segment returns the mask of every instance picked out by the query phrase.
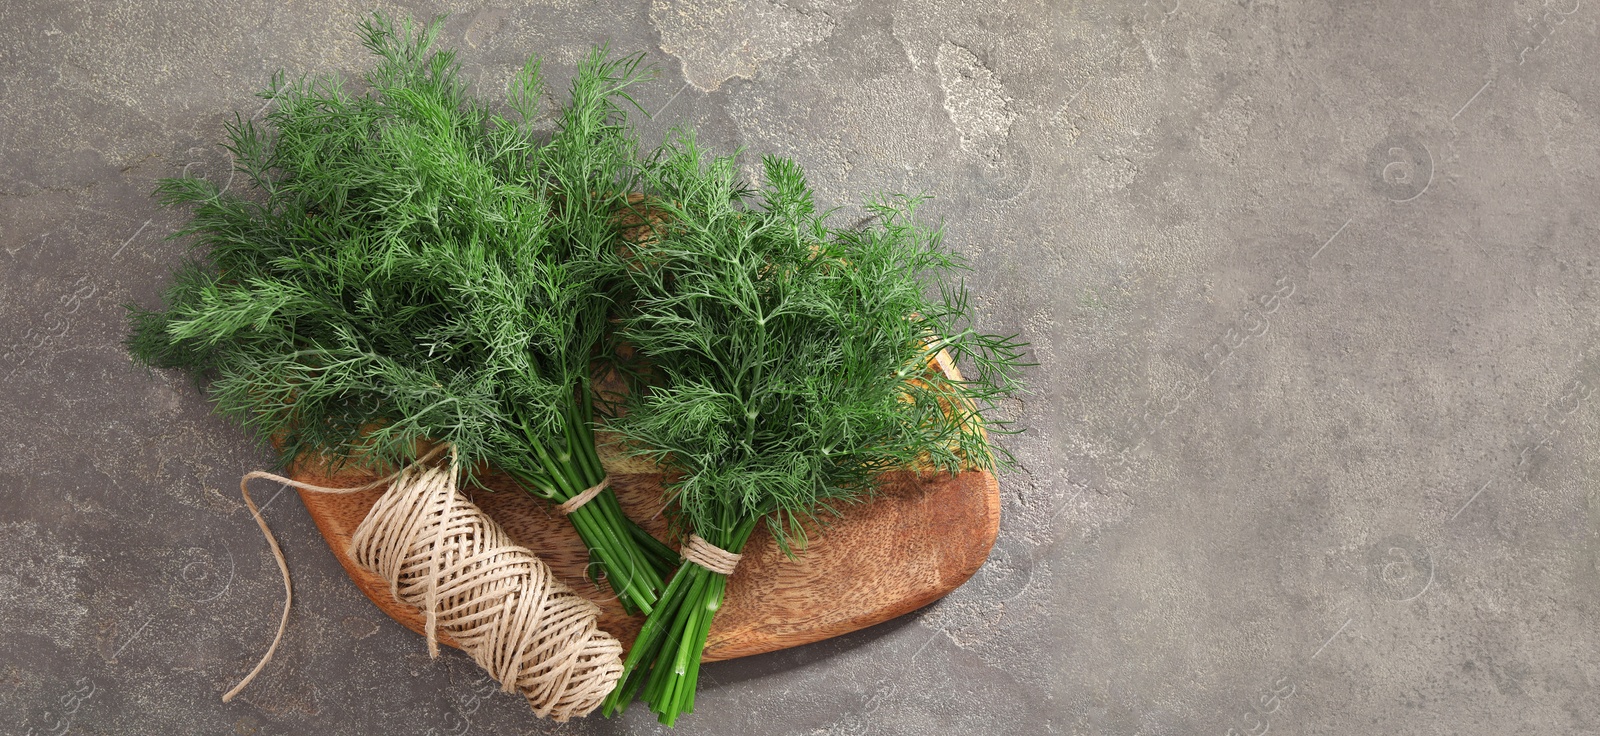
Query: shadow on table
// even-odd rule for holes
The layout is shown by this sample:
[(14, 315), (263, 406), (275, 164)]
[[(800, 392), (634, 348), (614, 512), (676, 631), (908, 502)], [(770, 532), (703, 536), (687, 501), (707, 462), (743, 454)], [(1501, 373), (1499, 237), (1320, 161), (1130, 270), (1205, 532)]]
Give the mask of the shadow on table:
[(881, 623), (822, 641), (772, 652), (703, 665), (700, 674), (699, 690), (703, 692), (713, 691), (723, 686), (759, 680), (766, 677), (800, 669), (826, 661), (838, 655), (872, 643), (899, 630), (914, 624), (930, 609), (925, 607)]

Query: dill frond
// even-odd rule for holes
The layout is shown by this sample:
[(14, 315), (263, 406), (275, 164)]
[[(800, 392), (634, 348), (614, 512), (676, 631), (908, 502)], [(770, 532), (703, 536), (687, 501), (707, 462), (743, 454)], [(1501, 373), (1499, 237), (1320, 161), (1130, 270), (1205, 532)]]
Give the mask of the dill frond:
[[(188, 208), (192, 218), (173, 237), (192, 237), (197, 258), (178, 273), (160, 310), (132, 309), (131, 353), (150, 366), (190, 369), (205, 380), (218, 410), (278, 444), (285, 462), (304, 456), (390, 466), (408, 463), (428, 441), (454, 444), (469, 480), (481, 461), (511, 474), (532, 492), (560, 502), (599, 482), (603, 474), (593, 448), (588, 382), (622, 265), (616, 216), (639, 177), (637, 143), (627, 127), (628, 88), (651, 75), (637, 56), (613, 58), (601, 48), (582, 60), (553, 132), (542, 136), (532, 127), (542, 86), (538, 60), (530, 60), (511, 82), (504, 115), (469, 92), (453, 52), (433, 48), (440, 24), (395, 23), (379, 13), (361, 25), (362, 41), (378, 61), (357, 85), (336, 77), (291, 79), (279, 74), (262, 94), (273, 103), (261, 126), (241, 118), (228, 126), (228, 146), (250, 187), (245, 193), (226, 192), (201, 179), (165, 179), (156, 192), (163, 205)], [(595, 535), (630, 539), (605, 525), (627, 525), (609, 494), (592, 512), (570, 516), (593, 545)], [(628, 541), (596, 552), (624, 567), (661, 568), (668, 563), (642, 556), (637, 544)], [(647, 611), (660, 574), (612, 572), (612, 584), (638, 584), (632, 603)]]
[[(875, 222), (857, 229), (832, 227), (794, 161), (764, 157), (764, 187), (756, 192), (740, 181), (733, 157), (707, 155), (686, 132), (659, 149), (644, 173), (651, 208), (661, 212), (660, 232), (636, 246), (636, 266), (628, 270), (632, 293), (619, 333), (651, 366), (627, 398), (627, 411), (609, 424), (643, 454), (671, 470), (668, 489), (684, 531), (737, 554), (762, 520), (787, 553), (806, 542), (806, 527), (869, 495), (883, 473), (911, 468), (948, 472), (1004, 465), (1010, 457), (990, 443), (990, 432), (1006, 432), (1004, 423), (983, 420), (997, 402), (1018, 391), (1023, 345), (1014, 338), (974, 330), (966, 288), (956, 277), (965, 265), (942, 246), (942, 231), (916, 222), (917, 197), (883, 198), (867, 203)], [(728, 578), (686, 561), (669, 584), (626, 658), (623, 678), (602, 708), (615, 715), (638, 693), (667, 726), (693, 708), (699, 660)], [(972, 376), (962, 380), (928, 368), (941, 349), (973, 366)]]

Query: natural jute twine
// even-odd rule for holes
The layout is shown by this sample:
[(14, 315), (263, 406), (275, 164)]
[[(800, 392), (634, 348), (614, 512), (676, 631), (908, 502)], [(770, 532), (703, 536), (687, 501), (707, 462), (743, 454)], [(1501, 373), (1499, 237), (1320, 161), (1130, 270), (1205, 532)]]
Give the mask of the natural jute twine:
[(697, 535), (690, 534), (688, 542), (681, 553), (684, 559), (714, 572), (724, 575), (732, 575), (742, 556), (720, 548)]
[(438, 656), (437, 631), (443, 629), (508, 692), (521, 691), (537, 714), (562, 721), (594, 711), (620, 678), (622, 647), (614, 637), (596, 627), (600, 608), (557, 580), (544, 562), (512, 540), (506, 532), (459, 491), (456, 463), (448, 471), (422, 466), (440, 452), (441, 446), (394, 475), (354, 488), (323, 488), (257, 470), (244, 476), (240, 490), (274, 554), (284, 578), (285, 603), (276, 638), (256, 668), (222, 698), (226, 702), (248, 685), (270, 660), (285, 630), (292, 593), (287, 565), (279, 547), (244, 486), (251, 479), (266, 478), (312, 492), (345, 494), (368, 490), (393, 481), (353, 534), (349, 554), (359, 565), (388, 581), (393, 596), (424, 611), (430, 655)]
[(597, 496), (609, 486), (611, 481), (610, 476), (606, 476), (597, 484), (587, 489), (579, 494), (556, 506), (556, 510), (563, 515), (570, 515)]

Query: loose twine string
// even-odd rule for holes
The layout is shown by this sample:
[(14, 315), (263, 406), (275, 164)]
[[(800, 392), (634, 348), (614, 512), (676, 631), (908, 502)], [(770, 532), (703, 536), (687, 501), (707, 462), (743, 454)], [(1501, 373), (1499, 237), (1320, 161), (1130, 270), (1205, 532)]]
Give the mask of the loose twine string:
[(247, 686), (270, 661), (286, 628), (293, 593), (286, 561), (274, 537), (248, 492), (247, 481), (261, 477), (312, 492), (340, 495), (366, 491), (394, 481), (354, 532), (348, 553), (358, 564), (389, 582), (391, 595), (424, 611), (430, 656), (438, 656), (437, 633), (441, 627), (508, 692), (520, 690), (538, 715), (563, 721), (592, 712), (615, 686), (622, 673), (622, 646), (613, 636), (596, 627), (600, 608), (559, 581), (544, 562), (519, 544), (459, 491), (454, 449), (449, 471), (424, 466), (446, 447), (441, 445), (391, 476), (354, 488), (326, 488), (256, 470), (241, 478), (241, 492), (276, 559), (284, 580), (285, 598), (277, 634), (262, 660), (240, 683), (222, 697), (226, 703)]
[(690, 534), (688, 542), (682, 553), (684, 559), (719, 574), (732, 576), (742, 556), (717, 547), (696, 534)]

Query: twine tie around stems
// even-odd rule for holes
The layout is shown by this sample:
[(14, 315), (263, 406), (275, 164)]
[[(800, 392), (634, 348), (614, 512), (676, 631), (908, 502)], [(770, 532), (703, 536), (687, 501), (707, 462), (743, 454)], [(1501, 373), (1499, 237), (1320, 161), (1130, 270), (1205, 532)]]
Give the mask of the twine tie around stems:
[(732, 575), (743, 556), (717, 547), (696, 534), (690, 534), (688, 542), (683, 551), (682, 555), (685, 560), (701, 566), (713, 572), (725, 575)]
[(609, 474), (597, 484), (589, 488), (556, 506), (556, 510), (564, 516), (572, 514), (609, 487), (611, 480)]

